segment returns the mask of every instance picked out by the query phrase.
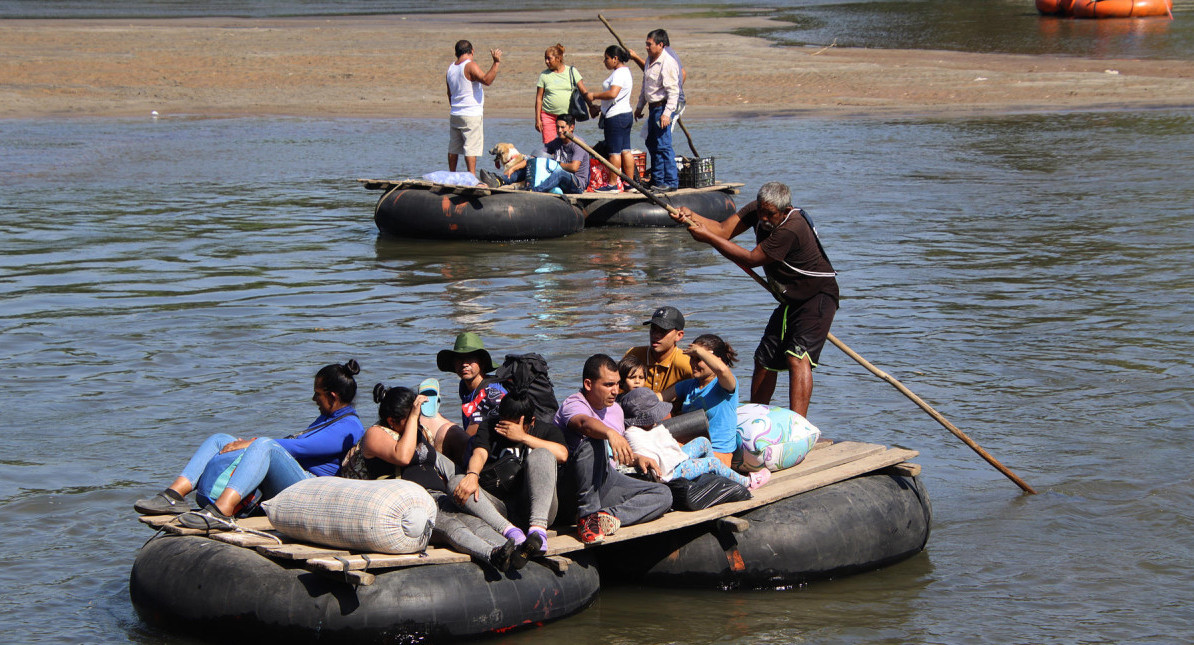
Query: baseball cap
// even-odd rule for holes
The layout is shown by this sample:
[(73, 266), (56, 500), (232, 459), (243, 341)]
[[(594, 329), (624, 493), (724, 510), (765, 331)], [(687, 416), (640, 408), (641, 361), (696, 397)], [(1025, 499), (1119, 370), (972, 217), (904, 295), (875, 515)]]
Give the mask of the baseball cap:
[(683, 314), (676, 308), (669, 306), (664, 306), (655, 310), (650, 320), (643, 323), (643, 325), (649, 325), (654, 324), (665, 330), (684, 330), (685, 320)]

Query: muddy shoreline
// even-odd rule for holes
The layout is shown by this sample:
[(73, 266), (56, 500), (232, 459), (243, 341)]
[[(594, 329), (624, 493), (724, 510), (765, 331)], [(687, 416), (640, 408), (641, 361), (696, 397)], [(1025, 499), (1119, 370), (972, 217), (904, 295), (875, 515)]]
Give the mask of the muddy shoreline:
[[(483, 66), (488, 67), (488, 49), (499, 46), (505, 53), (497, 81), (486, 93), (486, 115), (531, 119), (534, 87), (545, 47), (559, 41), (567, 48), (566, 58), (594, 87), (608, 74), (600, 64), (602, 49), (615, 41), (590, 12), (433, 14), (266, 19), (0, 20), (0, 118), (167, 115), (286, 115), (324, 117), (442, 117), (447, 113), (443, 73), (452, 60), (452, 44), (461, 37), (473, 41)], [(1187, 107), (1194, 104), (1194, 68), (1189, 62), (961, 53), (942, 51), (780, 47), (760, 38), (732, 34), (734, 30), (764, 28), (776, 24), (762, 17), (705, 17), (683, 14), (662, 16), (648, 10), (618, 10), (606, 14), (631, 47), (639, 48), (648, 29), (666, 26), (689, 71), (689, 119), (803, 116), (940, 115)]]

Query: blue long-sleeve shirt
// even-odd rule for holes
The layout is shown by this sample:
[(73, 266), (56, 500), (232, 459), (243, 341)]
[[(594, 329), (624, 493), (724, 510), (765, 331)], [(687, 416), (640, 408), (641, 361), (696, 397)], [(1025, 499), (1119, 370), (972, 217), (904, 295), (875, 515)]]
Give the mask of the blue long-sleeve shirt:
[(319, 416), (308, 428), (326, 425), (296, 437), (276, 440), (306, 470), (317, 476), (335, 476), (339, 470), (341, 460), (346, 452), (362, 438), (365, 430), (352, 406), (347, 406), (329, 414)]

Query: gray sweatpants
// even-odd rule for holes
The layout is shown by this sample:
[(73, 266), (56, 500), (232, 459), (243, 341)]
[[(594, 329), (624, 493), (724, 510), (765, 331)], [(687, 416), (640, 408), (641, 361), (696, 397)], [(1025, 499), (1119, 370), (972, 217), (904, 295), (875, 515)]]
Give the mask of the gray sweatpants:
[(430, 541), (437, 545), (444, 545), (487, 562), (493, 550), (505, 544), (507, 539), (478, 517), (464, 512), (454, 503), (450, 496), (441, 493), (434, 496), (439, 510)]
[[(500, 533), (513, 525), (525, 528), (532, 526), (548, 527), (554, 521), (558, 508), (556, 488), (558, 470), (555, 456), (547, 448), (537, 448), (530, 451), (524, 459), (521, 489), (505, 499), (500, 498), (481, 488), (480, 501), (470, 497), (463, 505), (466, 511), (480, 518)], [(449, 488), (454, 490), (464, 477), (459, 475), (449, 480)]]
[(577, 516), (581, 518), (599, 511), (604, 511), (613, 515), (625, 526), (652, 520), (663, 515), (672, 505), (672, 496), (669, 487), (664, 484), (636, 479), (620, 473), (611, 467), (605, 451), (604, 441), (585, 437), (575, 449), (571, 451), (568, 467), (572, 468), (576, 478), (578, 505)]

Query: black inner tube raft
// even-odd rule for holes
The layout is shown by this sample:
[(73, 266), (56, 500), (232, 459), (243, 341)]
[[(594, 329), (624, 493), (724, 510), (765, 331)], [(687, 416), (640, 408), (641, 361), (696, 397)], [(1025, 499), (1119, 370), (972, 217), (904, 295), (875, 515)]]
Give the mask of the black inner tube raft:
[(328, 576), (266, 558), (255, 551), (197, 536), (166, 536), (152, 539), (137, 555), (130, 577), (130, 596), (140, 616), (150, 624), (218, 637), (219, 641), (387, 643), (454, 640), (533, 626), (578, 613), (594, 601), (600, 585), (597, 571), (583, 554), (560, 574), (534, 561), (505, 577), (471, 562), (401, 568), (378, 572), (372, 585), (356, 587)]
[(399, 185), (385, 192), (376, 205), (374, 219), (381, 232), (398, 237), (422, 239), (512, 240), (562, 237), (583, 230), (585, 213), (561, 196), (527, 191), (493, 190), (481, 187), (471, 188), (427, 184), (423, 185)]
[(880, 472), (850, 479), (775, 502), (743, 514), (750, 527), (739, 533), (718, 529), (714, 522), (600, 548), (598, 564), (604, 583), (633, 583), (675, 587), (729, 589), (772, 589), (793, 587), (815, 580), (839, 577), (890, 565), (921, 552), (928, 541), (932, 509), (920, 478)]
[[(638, 199), (604, 198), (598, 193), (585, 193), (579, 200), (587, 214), (585, 227), (677, 227), (682, 226), (671, 218), (663, 207), (654, 204), (645, 197)], [(723, 221), (735, 213), (737, 209), (729, 193), (716, 190), (695, 191), (682, 189), (678, 191), (658, 194), (661, 200), (677, 208), (686, 207), (703, 216), (716, 221)]]

